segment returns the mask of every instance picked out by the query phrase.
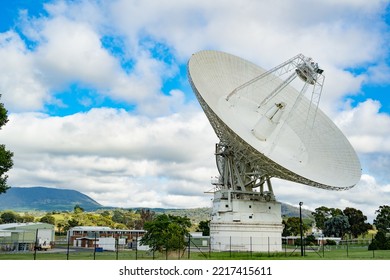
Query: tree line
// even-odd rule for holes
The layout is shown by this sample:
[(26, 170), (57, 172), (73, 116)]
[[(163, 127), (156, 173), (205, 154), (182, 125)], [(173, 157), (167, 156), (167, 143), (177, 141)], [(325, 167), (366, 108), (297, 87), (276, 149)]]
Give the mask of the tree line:
[[(148, 245), (155, 250), (179, 250), (185, 245), (191, 231), (200, 231), (205, 236), (210, 235), (209, 220), (204, 220), (194, 225), (189, 218), (178, 215), (156, 213), (148, 209), (123, 209), (103, 210), (95, 212), (86, 212), (77, 204), (72, 212), (49, 212), (39, 217), (27, 213), (21, 214), (11, 211), (4, 211), (0, 213), (0, 223), (31, 222), (42, 222), (55, 225), (57, 234), (65, 234), (68, 229), (78, 226), (106, 226), (117, 229), (141, 229), (146, 230), (146, 234), (142, 240), (142, 244)], [(377, 215), (372, 225), (367, 222), (367, 217), (358, 209), (348, 207), (343, 210), (336, 208), (331, 208), (323, 206), (317, 208), (311, 213), (313, 218), (302, 223), (304, 235), (310, 239), (309, 229), (314, 223), (316, 228), (322, 231), (324, 237), (337, 237), (351, 239), (366, 235), (370, 229), (375, 229), (377, 233), (370, 245), (370, 249), (390, 249), (390, 206), (384, 205), (375, 210)], [(282, 236), (300, 236), (300, 217), (289, 217), (283, 219), (284, 230)]]
[[(373, 241), (370, 249), (390, 249), (390, 237), (387, 236), (390, 234), (390, 206), (386, 205), (382, 205), (375, 211), (376, 217), (373, 221), (373, 225), (367, 222), (367, 217), (361, 212), (363, 211), (351, 207), (347, 207), (343, 210), (336, 208), (331, 208), (324, 206), (316, 208), (314, 212), (311, 213), (314, 219), (315, 228), (322, 231), (323, 235), (326, 237), (339, 237), (343, 239), (348, 238), (348, 239), (357, 238), (360, 236), (365, 236), (369, 230), (375, 229), (377, 232)], [(298, 236), (300, 233), (300, 217), (290, 217), (283, 220), (284, 227), (283, 236)], [(302, 226), (304, 232), (308, 232), (309, 228), (311, 225), (307, 223), (303, 223)]]
[[(59, 229), (66, 230), (72, 227), (79, 226), (107, 226), (119, 229), (144, 229), (145, 222), (153, 221), (159, 215), (149, 209), (124, 209), (102, 210), (94, 212), (85, 212), (83, 208), (76, 204), (72, 212), (65, 211), (61, 212), (56, 211), (48, 212), (38, 217), (28, 213), (20, 214), (11, 210), (0, 212), (0, 223), (29, 222), (43, 222), (55, 225)], [(384, 205), (375, 210), (377, 215), (372, 225), (367, 222), (367, 217), (359, 210), (354, 208), (348, 207), (343, 210), (336, 208), (331, 208), (324, 206), (318, 207), (312, 213), (313, 220), (304, 219), (302, 226), (305, 233), (314, 225), (317, 229), (321, 230), (324, 235), (329, 237), (354, 238), (367, 234), (370, 229), (374, 229), (388, 233), (390, 232), (390, 206)], [(285, 217), (282, 222), (284, 226), (282, 236), (298, 236), (300, 233), (300, 217)], [(197, 229), (209, 236), (208, 219), (195, 224), (191, 224), (192, 229)]]
[(60, 212), (56, 211), (48, 212), (43, 215), (38, 216), (28, 213), (18, 213), (11, 210), (0, 212), (0, 224), (11, 223), (44, 222), (42, 223), (54, 224), (57, 234), (65, 234), (70, 228), (78, 226), (105, 226), (117, 229), (143, 229), (145, 222), (153, 220), (157, 213), (148, 209), (139, 209), (135, 210), (131, 209), (124, 209), (104, 210), (93, 212), (86, 212), (83, 208), (78, 205), (77, 204), (72, 212), (64, 211)]

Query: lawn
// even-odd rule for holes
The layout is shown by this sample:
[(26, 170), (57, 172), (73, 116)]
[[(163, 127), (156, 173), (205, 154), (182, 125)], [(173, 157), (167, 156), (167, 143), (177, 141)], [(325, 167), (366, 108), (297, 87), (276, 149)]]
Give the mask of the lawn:
[(117, 252), (107, 251), (99, 252), (95, 252), (91, 249), (76, 250), (74, 249), (69, 250), (69, 255), (67, 250), (63, 248), (58, 248), (45, 252), (35, 252), (31, 251), (25, 252), (0, 252), (0, 260), (87, 260), (180, 260), (205, 260), (209, 259), (214, 260), (227, 260), (231, 259), (240, 260), (390, 260), (390, 250), (384, 250), (368, 251), (367, 247), (363, 246), (350, 247), (342, 246), (337, 247), (323, 248), (306, 248), (303, 256), (301, 256), (300, 248), (289, 248), (282, 252), (275, 253), (259, 252), (210, 252), (206, 251), (202, 252), (196, 250), (180, 252), (157, 252), (153, 253), (148, 251), (121, 250)]

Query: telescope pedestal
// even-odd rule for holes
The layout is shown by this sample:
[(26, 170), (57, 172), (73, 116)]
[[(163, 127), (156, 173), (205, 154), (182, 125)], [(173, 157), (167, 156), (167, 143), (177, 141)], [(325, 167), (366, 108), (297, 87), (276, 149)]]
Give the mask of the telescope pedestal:
[(211, 250), (216, 251), (244, 251), (273, 252), (282, 251), (281, 237), (283, 229), (281, 214), (281, 204), (274, 200), (266, 201), (264, 197), (255, 192), (242, 192), (226, 190), (219, 190), (214, 193), (212, 216), (210, 223)]

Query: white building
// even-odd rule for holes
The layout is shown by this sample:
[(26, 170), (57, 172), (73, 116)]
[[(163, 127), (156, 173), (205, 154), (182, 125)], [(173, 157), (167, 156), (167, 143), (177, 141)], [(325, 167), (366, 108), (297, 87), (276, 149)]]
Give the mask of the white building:
[(145, 230), (135, 230), (113, 229), (109, 227), (91, 226), (79, 226), (71, 228), (68, 232), (69, 243), (76, 247), (93, 248), (99, 248), (102, 250), (115, 250), (116, 246), (128, 247), (129, 248), (135, 247), (135, 242), (139, 241), (144, 234), (145, 234)]
[(16, 223), (0, 224), (0, 242), (1, 250), (9, 250), (13, 251), (26, 250), (33, 250), (35, 245), (53, 245), (55, 236), (54, 225), (38, 222), (40, 223)]

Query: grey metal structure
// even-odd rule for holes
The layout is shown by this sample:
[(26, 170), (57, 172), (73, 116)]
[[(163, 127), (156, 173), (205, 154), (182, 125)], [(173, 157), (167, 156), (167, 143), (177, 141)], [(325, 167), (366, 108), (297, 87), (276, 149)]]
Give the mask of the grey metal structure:
[[(233, 55), (216, 51), (201, 51), (193, 55), (188, 62), (188, 75), (191, 86), (200, 104), (219, 139), (215, 149), (216, 164), (220, 175), (215, 183), (212, 215), (210, 225), (211, 246), (213, 250), (225, 250), (234, 243), (235, 250), (281, 251), (281, 235), (283, 228), (281, 220), (281, 204), (276, 201), (270, 178), (278, 178), (314, 187), (333, 190), (346, 190), (351, 188), (359, 181), (361, 174), (360, 163), (354, 150), (346, 138), (336, 126), (318, 107), (325, 79), (323, 72), (313, 60), (300, 54), (267, 71), (252, 63)], [(305, 92), (310, 92), (310, 96), (306, 97)]]
[[(227, 179), (231, 180), (230, 184), (249, 189), (261, 185), (271, 177), (275, 177), (315, 187), (334, 190), (346, 190), (352, 187), (359, 181), (361, 173), (360, 163), (353, 148), (342, 133), (318, 107), (325, 78), (323, 72), (313, 60), (301, 54), (267, 71), (249, 62), (229, 54), (213, 51), (203, 51), (193, 55), (189, 62), (189, 77), (191, 85), (206, 115), (220, 140), (216, 149), (217, 165), (225, 185)], [(297, 76), (304, 82), (300, 92), (290, 85)], [(310, 99), (304, 96), (309, 87), (312, 87)], [(270, 123), (272, 131), (268, 132), (264, 121)], [(293, 141), (294, 145), (289, 146), (288, 141)], [(224, 165), (229, 171), (222, 171)]]

